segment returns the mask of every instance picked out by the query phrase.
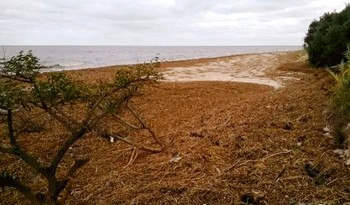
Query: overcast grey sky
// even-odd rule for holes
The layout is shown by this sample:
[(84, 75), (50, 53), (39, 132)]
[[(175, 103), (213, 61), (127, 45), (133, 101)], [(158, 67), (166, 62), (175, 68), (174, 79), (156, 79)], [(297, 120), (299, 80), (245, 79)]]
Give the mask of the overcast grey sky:
[(345, 8), (344, 0), (197, 0), (52, 0), (0, 0), (0, 45), (7, 45), (181, 45), (192, 45), (196, 46), (205, 45), (302, 45), (304, 37), (309, 25), (313, 19), (318, 19), (324, 12), (340, 11)]

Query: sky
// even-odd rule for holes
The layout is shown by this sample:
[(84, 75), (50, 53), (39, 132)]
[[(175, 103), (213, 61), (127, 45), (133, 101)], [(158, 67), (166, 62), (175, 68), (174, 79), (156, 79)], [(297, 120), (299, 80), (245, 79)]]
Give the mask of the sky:
[(156, 46), (224, 46), (247, 45), (301, 45), (310, 23), (321, 16), (326, 12), (340, 11), (345, 8), (344, 0), (196, 0), (51, 0), (0, 0), (0, 45), (133, 45)]

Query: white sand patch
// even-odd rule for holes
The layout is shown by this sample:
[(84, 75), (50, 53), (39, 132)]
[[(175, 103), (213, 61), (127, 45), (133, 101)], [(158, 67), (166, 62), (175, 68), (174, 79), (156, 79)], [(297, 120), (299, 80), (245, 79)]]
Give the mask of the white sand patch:
[(189, 67), (175, 67), (169, 68), (169, 70), (162, 73), (166, 81), (176, 82), (199, 81), (228, 81), (261, 84), (271, 86), (277, 89), (281, 88), (286, 80), (298, 80), (292, 77), (282, 77), (270, 78), (266, 77), (266, 73), (275, 69), (278, 65), (278, 57), (282, 53), (277, 53), (273, 54), (261, 54), (241, 55), (233, 56), (228, 59), (219, 59), (205, 65)]

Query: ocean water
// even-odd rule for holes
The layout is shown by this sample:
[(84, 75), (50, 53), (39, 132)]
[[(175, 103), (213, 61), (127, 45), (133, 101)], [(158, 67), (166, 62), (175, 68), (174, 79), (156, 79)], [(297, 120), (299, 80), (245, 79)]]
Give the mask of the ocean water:
[(210, 57), (226, 56), (238, 54), (253, 53), (260, 53), (286, 51), (293, 51), (302, 49), (302, 46), (3, 46), (0, 52), (0, 56), (8, 59), (17, 54), (23, 50), (25, 54), (30, 50), (32, 50), (33, 55), (39, 57), (43, 65), (51, 71), (93, 68), (116, 65), (124, 65), (149, 62), (156, 57), (158, 57), (160, 61), (169, 61), (191, 59)]

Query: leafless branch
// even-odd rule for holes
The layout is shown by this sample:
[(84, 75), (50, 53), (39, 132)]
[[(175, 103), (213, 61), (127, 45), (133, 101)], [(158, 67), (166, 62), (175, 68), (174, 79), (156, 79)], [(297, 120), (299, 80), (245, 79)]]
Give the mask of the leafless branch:
[(124, 166), (124, 168), (128, 167), (130, 164), (134, 162), (138, 155), (137, 148), (133, 148), (133, 151), (129, 161), (127, 165)]
[(8, 79), (17, 81), (25, 83), (31, 83), (31, 80), (23, 77), (19, 75), (12, 75), (4, 74), (0, 74), (1, 79), (2, 78), (6, 78)]
[(13, 148), (15, 147), (8, 148), (2, 147), (0, 145), (0, 152), (11, 154), (13, 154), (18, 157), (22, 159), (24, 161), (39, 173), (44, 174), (42, 175), (46, 176), (44, 168), (42, 166), (36, 159), (29, 155), (24, 151), (18, 147)]
[(123, 124), (128, 126), (134, 129), (141, 130), (139, 129), (144, 129), (144, 127), (139, 127), (130, 123), (114, 114), (112, 114), (113, 117)]
[(292, 151), (291, 150), (287, 150), (289, 151), (281, 152), (277, 153), (269, 155), (269, 156), (261, 158), (262, 159), (254, 160), (247, 160), (244, 162), (240, 164), (237, 164), (241, 161), (239, 160), (231, 166), (228, 168), (224, 170), (227, 171), (228, 171), (235, 167), (239, 167), (244, 165), (250, 162), (254, 162), (263, 161), (269, 158), (280, 155), (284, 154), (288, 154)]
[(65, 120), (54, 112), (54, 111), (47, 106), (45, 102), (41, 102), (42, 106), (43, 109), (59, 122), (64, 126), (71, 132), (74, 132), (75, 129)]
[(90, 160), (88, 159), (78, 159), (80, 160), (75, 160), (75, 162), (73, 166), (72, 166), (68, 172), (67, 177), (67, 178), (72, 177), (73, 177), (74, 173), (81, 167)]
[(65, 113), (61, 110), (63, 109), (60, 109), (55, 106), (53, 106), (53, 107), (57, 113), (61, 116), (66, 119), (67, 122), (68, 120), (68, 124), (72, 125), (70, 124), (72, 124), (76, 126), (78, 126), (78, 125), (77, 121), (73, 119)]
[(145, 123), (137, 114), (131, 107), (128, 103), (127, 105), (126, 105), (128, 109), (139, 122), (141, 123), (142, 127), (143, 128), (147, 130), (148, 130), (152, 137), (156, 142), (162, 146), (163, 146), (163, 143), (160, 142), (153, 131), (148, 127)]
[(276, 178), (275, 181), (279, 181), (279, 180), (284, 174), (286, 170), (286, 169), (285, 165), (283, 168)]
[(103, 133), (104, 136), (110, 136), (116, 139), (133, 146), (139, 148), (139, 149), (151, 152), (157, 153), (163, 151), (163, 148), (154, 148), (146, 146), (141, 144), (135, 143), (122, 137), (117, 134)]
[(32, 191), (30, 188), (24, 185), (19, 181), (9, 176), (0, 176), (0, 182), (1, 180), (0, 187), (13, 187), (20, 191), (23, 195), (24, 195), (34, 204), (40, 204), (40, 201)]

